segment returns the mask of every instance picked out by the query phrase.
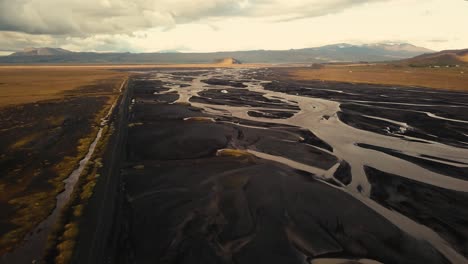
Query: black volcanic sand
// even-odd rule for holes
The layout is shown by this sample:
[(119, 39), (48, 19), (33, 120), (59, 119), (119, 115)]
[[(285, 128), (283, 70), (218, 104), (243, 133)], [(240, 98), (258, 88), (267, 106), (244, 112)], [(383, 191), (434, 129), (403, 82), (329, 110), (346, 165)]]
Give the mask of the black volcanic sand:
[(350, 196), (314, 179), (309, 175), (297, 172), (277, 164), (241, 158), (211, 157), (212, 158), (171, 161), (146, 162), (143, 170), (128, 168), (124, 173), (131, 217), (130, 234), (127, 241), (128, 252), (120, 252), (120, 259), (133, 258), (138, 263), (302, 263), (304, 259), (322, 256), (350, 257), (357, 256), (377, 259), (387, 263), (414, 263), (421, 261), (428, 263), (445, 263), (444, 259), (427, 244), (410, 237)]
[(351, 182), (352, 177), (351, 172), (351, 168), (349, 164), (345, 161), (341, 161), (339, 166), (337, 170), (336, 171), (335, 170), (334, 177), (342, 183), (346, 185), (350, 184)]
[[(463, 123), (451, 122), (446, 120), (431, 118), (424, 113), (407, 110), (400, 105), (389, 106), (375, 105), (364, 106), (360, 105), (346, 103), (341, 105), (342, 112), (340, 118), (346, 123), (359, 128), (379, 133), (385, 132), (381, 127), (389, 127), (391, 131), (399, 131), (398, 127), (391, 123), (364, 117), (362, 115), (374, 116), (407, 123), (411, 128), (404, 132), (405, 135), (438, 142), (459, 147), (468, 147), (467, 137), (463, 134), (468, 134), (468, 123)], [(453, 110), (453, 115), (458, 115), (458, 119), (468, 120), (468, 115), (459, 115), (460, 109), (468, 109), (468, 105), (466, 108), (462, 107), (439, 107), (448, 110)], [(420, 107), (417, 111), (430, 112), (436, 114), (439, 112), (431, 110), (434, 108)], [(381, 123), (375, 127), (374, 123)], [(463, 116), (467, 117), (461, 118)]]
[(294, 112), (290, 112), (271, 110), (264, 110), (262, 111), (248, 111), (248, 115), (251, 116), (256, 117), (273, 118), (282, 119), (286, 119), (291, 117), (296, 113)]
[[(310, 132), (295, 127), (249, 121), (231, 117), (210, 115), (197, 108), (183, 104), (172, 104), (167, 100), (146, 100), (142, 95), (148, 88), (157, 86), (157, 81), (140, 79), (134, 82), (135, 102), (131, 107), (132, 113), (130, 123), (139, 124), (129, 127), (127, 146), (127, 160), (122, 171), (126, 199), (123, 226), (116, 230), (122, 233), (116, 257), (121, 263), (303, 263), (316, 258), (374, 259), (386, 263), (449, 263), (446, 259), (426, 241), (412, 237), (347, 193), (321, 180), (314, 175), (274, 162), (260, 159), (248, 154), (236, 156), (216, 156), (217, 151), (224, 148), (249, 149), (293, 159), (299, 162), (327, 170), (337, 163), (342, 163), (334, 174), (344, 185), (350, 182), (350, 166), (324, 150), (333, 151), (331, 147)], [(214, 90), (202, 92), (190, 101), (211, 103), (215, 109), (217, 104), (286, 107), (289, 111), (295, 107), (280, 101), (271, 100), (242, 88), (231, 88), (227, 94)], [(461, 201), (449, 209), (441, 207), (437, 213), (444, 216), (441, 221), (454, 228), (466, 225), (464, 214), (450, 219), (452, 210), (463, 205)], [(382, 202), (386, 206), (393, 207), (391, 196), (377, 189), (378, 198), (374, 193), (372, 198)], [(451, 201), (460, 194), (455, 192), (452, 197), (433, 197), (432, 202)], [(403, 195), (417, 207), (417, 197)], [(464, 245), (456, 236), (452, 235), (449, 240)], [(460, 238), (467, 238), (466, 233), (460, 233)], [(404, 212), (409, 216), (418, 212)], [(395, 210), (401, 210), (398, 203)], [(373, 186), (379, 185), (373, 180)]]
[(134, 117), (132, 121), (142, 122), (155, 120), (156, 119), (181, 119), (190, 117), (194, 117), (209, 116), (201, 112), (200, 109), (179, 104), (158, 104), (155, 102), (153, 103), (138, 103), (134, 106), (133, 117)]
[(468, 255), (468, 193), (464, 193), (452, 191), (436, 187), (431, 185), (418, 182), (395, 175), (383, 172), (370, 167), (365, 167), (366, 173), (372, 185), (372, 189), (371, 198), (382, 204), (407, 216), (416, 221), (429, 227), (438, 233), (453, 245), (456, 245), (456, 249), (465, 255)]
[(446, 174), (459, 179), (468, 180), (468, 167), (459, 167), (451, 165), (430, 160), (405, 154), (391, 149), (375, 146), (364, 144), (358, 144), (358, 146), (383, 152), (390, 155), (409, 161), (427, 169), (438, 173), (443, 175)]
[(255, 107), (261, 107), (278, 108), (283, 109), (300, 110), (296, 105), (288, 104), (276, 99), (272, 100), (265, 97), (260, 93), (247, 90), (243, 89), (226, 89), (227, 93), (222, 93), (221, 90), (211, 89), (213, 90), (209, 90), (203, 91), (198, 94), (201, 96), (196, 96), (190, 99), (191, 102), (198, 102), (216, 105), (246, 106)]
[(243, 88), (248, 87), (241, 81), (227, 80), (223, 79), (211, 78), (212, 79), (204, 80), (203, 81), (203, 82), (208, 84), (215, 85), (226, 86), (230, 86), (234, 87)]
[[(161, 81), (155, 80), (150, 81), (144, 80), (131, 80), (131, 84), (142, 88), (134, 91), (134, 100), (142, 100), (150, 102), (152, 101), (159, 102), (164, 102), (168, 103), (176, 101), (180, 96), (175, 92), (168, 92), (169, 88), (165, 87), (165, 83)], [(168, 93), (158, 94), (162, 92), (166, 92)]]

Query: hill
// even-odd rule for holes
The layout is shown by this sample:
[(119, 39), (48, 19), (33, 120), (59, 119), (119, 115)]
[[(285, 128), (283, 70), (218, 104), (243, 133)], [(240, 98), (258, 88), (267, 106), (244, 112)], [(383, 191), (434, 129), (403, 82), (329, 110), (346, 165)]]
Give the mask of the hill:
[(210, 63), (221, 58), (234, 58), (245, 63), (318, 63), (341, 62), (353, 62), (366, 61), (371, 62), (382, 61), (399, 60), (409, 58), (433, 51), (405, 43), (390, 43), (359, 45), (353, 45), (344, 43), (312, 48), (284, 50), (259, 50), (205, 53), (107, 53), (81, 52), (71, 52), (59, 49), (53, 49), (49, 48), (43, 51), (23, 52), (18, 52), (8, 56), (0, 57), (0, 63), (7, 64), (15, 63), (18, 64), (25, 64), (34, 63), (38, 64), (83, 63), (110, 64), (141, 63), (154, 64), (203, 63)]
[(461, 50), (447, 50), (435, 53), (425, 54), (421, 55), (402, 61), (402, 63), (412, 66), (422, 67), (427, 66), (449, 66), (464, 65), (468, 65), (468, 49)]
[(215, 63), (225, 65), (230, 65), (239, 64), (243, 64), (240, 61), (231, 57), (227, 58), (215, 60)]

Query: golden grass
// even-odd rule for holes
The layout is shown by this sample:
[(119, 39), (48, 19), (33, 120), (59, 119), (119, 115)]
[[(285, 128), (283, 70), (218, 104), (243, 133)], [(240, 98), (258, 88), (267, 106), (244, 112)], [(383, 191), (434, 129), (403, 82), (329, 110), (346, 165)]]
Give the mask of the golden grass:
[(135, 122), (137, 123), (132, 123), (128, 124), (128, 127), (132, 128), (130, 127), (140, 126), (144, 124), (145, 123), (139, 122)]
[(104, 80), (114, 78), (122, 78), (129, 74), (124, 72), (111, 71), (106, 69), (100, 68), (64, 67), (43, 67), (39, 66), (35, 67), (3, 66), (0, 69), (0, 107), (11, 105), (35, 102), (37, 101), (60, 98), (64, 96), (63, 92), (71, 90), (95, 83)]
[(62, 125), (65, 119), (65, 116), (61, 115), (62, 116), (51, 116), (46, 119), (47, 122), (50, 126), (57, 127)]
[[(32, 180), (37, 170), (41, 170), (41, 168), (35, 168), (31, 171), (25, 171), (25, 177), (18, 177), (18, 181), (15, 185), (10, 184), (6, 184), (0, 180), (0, 198), (7, 202), (15, 208), (14, 214), (8, 216), (9, 221), (17, 226), (0, 238), (0, 253), (10, 249), (22, 240), (25, 234), (30, 231), (41, 221), (46, 218), (53, 209), (55, 205), (55, 196), (62, 191), (64, 186), (63, 180), (77, 167), (79, 162), (86, 154), (98, 131), (97, 126), (108, 112), (117, 95), (117, 89), (125, 78), (127, 74), (115, 74), (111, 72), (107, 73), (96, 73), (97, 79), (89, 78), (84, 82), (79, 82), (80, 74), (74, 75), (70, 79), (66, 76), (62, 76), (66, 82), (72, 83), (72, 79), (76, 83), (73, 87), (78, 88), (82, 86), (74, 86), (86, 83), (86, 85), (91, 84), (95, 81), (100, 83), (104, 80), (106, 84), (115, 86), (114, 91), (106, 95), (109, 99), (95, 115), (94, 122), (90, 123), (91, 128), (89, 133), (83, 136), (79, 141), (76, 147), (76, 153), (72, 156), (64, 156), (61, 161), (51, 165), (51, 169), (58, 175), (48, 182), (54, 187), (52, 191), (44, 192), (37, 192), (25, 189), (28, 182)], [(10, 146), (10, 148), (22, 148), (39, 136), (37, 131), (32, 130), (32, 133), (19, 139)], [(52, 115), (46, 121), (52, 127), (57, 126), (63, 122), (64, 116)], [(82, 195), (85, 198), (90, 196), (94, 187), (94, 182), (86, 185), (86, 193)], [(60, 90), (55, 90), (47, 96), (49, 100), (55, 96), (63, 96)], [(65, 71), (59, 71), (63, 74), (72, 72), (68, 69)], [(0, 69), (0, 75), (5, 73), (4, 69)], [(35, 82), (43, 77), (36, 76)], [(20, 100), (16, 100), (14, 103), (23, 102)], [(0, 85), (0, 95), (3, 92)], [(76, 213), (81, 214), (78, 208)], [(26, 86), (18, 88), (23, 90)], [(20, 71), (17, 67), (14, 71)], [(4, 79), (0, 79), (0, 82), (4, 82)], [(92, 90), (90, 96), (94, 96)], [(52, 80), (58, 76), (57, 74)], [(59, 83), (63, 82), (55, 80)], [(34, 99), (38, 98), (33, 96)]]
[(61, 243), (57, 245), (57, 250), (59, 253), (55, 259), (55, 263), (58, 264), (62, 264), (69, 263), (75, 246), (75, 239), (78, 234), (78, 223), (74, 222), (68, 224), (66, 224), (62, 239), (63, 239)]
[(254, 157), (254, 156), (246, 151), (237, 149), (221, 149), (217, 151), (216, 155), (219, 156), (223, 156), (240, 157)]
[(241, 188), (246, 185), (250, 178), (250, 175), (242, 174), (235, 174), (233, 175), (229, 175), (224, 177), (220, 180), (220, 184), (222, 185), (224, 189), (234, 189)]
[(54, 187), (54, 191), (44, 192), (37, 192), (9, 200), (8, 203), (19, 209), (10, 218), (11, 223), (15, 224), (17, 227), (0, 238), (0, 249), (7, 250), (17, 243), (19, 243), (26, 233), (30, 231), (42, 220), (46, 218), (55, 207), (55, 198), (64, 188), (63, 180), (77, 167), (80, 160), (86, 155), (87, 151), (95, 136), (98, 131), (94, 131), (86, 137), (80, 140), (80, 144), (77, 147), (78, 154), (73, 157), (66, 156), (58, 163), (53, 166), (53, 170), (57, 173), (57, 177), (49, 181)]
[(133, 166), (134, 169), (141, 170), (145, 168), (146, 167), (142, 164), (138, 165)]
[(465, 62), (468, 62), (468, 54), (467, 54), (463, 56), (459, 56), (460, 59)]
[(438, 68), (416, 68), (405, 66), (398, 67), (391, 65), (375, 64), (377, 65), (356, 65), (334, 66), (327, 66), (321, 69), (301, 68), (288, 68), (286, 71), (290, 78), (298, 80), (316, 80), (337, 81), (357, 83), (383, 84), (387, 85), (416, 86), (440, 89), (454, 90), (459, 91), (468, 91), (468, 67)]
[(96, 146), (95, 151), (92, 157), (93, 160), (89, 162), (83, 171), (73, 192), (70, 200), (61, 213), (60, 221), (56, 226), (54, 231), (48, 238), (47, 254), (49, 258), (52, 257), (48, 254), (54, 254), (53, 258), (56, 264), (70, 263), (75, 247), (77, 238), (80, 231), (79, 227), (86, 205), (94, 192), (94, 188), (97, 182), (99, 172), (103, 166), (102, 156), (103, 156), (114, 130), (113, 126), (107, 126), (103, 128), (102, 136)]
[(26, 196), (13, 199), (8, 202), (16, 207), (20, 208), (11, 219), (11, 222), (19, 227), (12, 230), (1, 237), (0, 242), (0, 248), (3, 250), (8, 250), (14, 245), (20, 242), (26, 233), (29, 231), (38, 223), (38, 219), (44, 219), (48, 215), (55, 205), (49, 202), (49, 192), (36, 192), (36, 193)]
[(28, 135), (19, 139), (11, 145), (8, 147), (12, 149), (21, 148), (25, 146), (31, 142), (32, 142), (38, 138), (42, 134), (40, 133), (32, 133)]
[(189, 118), (184, 118), (184, 121), (188, 121), (203, 122), (207, 122), (209, 123), (214, 122), (216, 121), (212, 118), (208, 117), (187, 117)]

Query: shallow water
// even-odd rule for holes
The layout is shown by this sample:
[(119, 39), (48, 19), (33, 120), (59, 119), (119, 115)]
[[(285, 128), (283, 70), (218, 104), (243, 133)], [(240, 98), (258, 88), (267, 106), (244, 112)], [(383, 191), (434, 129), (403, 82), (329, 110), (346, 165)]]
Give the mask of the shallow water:
[[(290, 94), (267, 90), (261, 85), (270, 82), (266, 80), (252, 80), (244, 82), (247, 88), (236, 88), (225, 86), (205, 84), (201, 81), (214, 77), (234, 79), (245, 80), (244, 74), (247, 70), (237, 69), (222, 69), (197, 77), (191, 82), (180, 81), (181, 84), (189, 84), (191, 87), (179, 88), (172, 87), (170, 91), (177, 91), (180, 97), (176, 102), (189, 103), (195, 107), (201, 108), (206, 113), (219, 116), (229, 116), (251, 121), (282, 125), (289, 125), (303, 128), (309, 130), (333, 148), (333, 154), (340, 161), (344, 160), (351, 166), (352, 182), (347, 186), (337, 188), (351, 195), (412, 236), (429, 242), (453, 263), (463, 263), (468, 261), (464, 257), (451, 248), (449, 244), (435, 232), (429, 228), (414, 221), (407, 217), (385, 207), (370, 199), (371, 187), (364, 170), (365, 165), (373, 168), (419, 182), (450, 190), (462, 192), (468, 192), (468, 181), (460, 179), (432, 171), (406, 160), (395, 157), (376, 150), (359, 147), (358, 144), (366, 144), (391, 149), (412, 156), (430, 160), (429, 156), (439, 158), (447, 164), (462, 168), (468, 168), (468, 149), (456, 147), (430, 140), (417, 138), (403, 134), (412, 127), (404, 122), (370, 115), (366, 117), (400, 126), (400, 138), (390, 134), (386, 135), (356, 128), (346, 124), (338, 118), (337, 113), (341, 111), (339, 101)], [(223, 105), (196, 102), (189, 100), (195, 96), (200, 96), (201, 91), (228, 89), (243, 89), (262, 94), (266, 98), (279, 100), (286, 104), (298, 106), (300, 110), (291, 117), (283, 119), (276, 119), (250, 116), (247, 111), (256, 110), (272, 110), (272, 107), (254, 107)], [(338, 163), (327, 171), (284, 157), (262, 153), (250, 148), (248, 152), (260, 158), (271, 160), (287, 165), (293, 168), (313, 173), (320, 179), (333, 177), (333, 173)], [(363, 100), (348, 100), (353, 102), (379, 104), (426, 107), (437, 107), (441, 105), (413, 103), (369, 101)], [(468, 122), (463, 120), (446, 118), (424, 111), (430, 118), (441, 119), (448, 121), (462, 123)], [(169, 71), (155, 75), (161, 80), (174, 82)], [(345, 93), (355, 95), (339, 90), (330, 90), (334, 93)], [(447, 103), (446, 107), (465, 107), (460, 105), (451, 105)], [(416, 139), (421, 142), (410, 141), (406, 139)], [(388, 91), (396, 89), (392, 87)]]

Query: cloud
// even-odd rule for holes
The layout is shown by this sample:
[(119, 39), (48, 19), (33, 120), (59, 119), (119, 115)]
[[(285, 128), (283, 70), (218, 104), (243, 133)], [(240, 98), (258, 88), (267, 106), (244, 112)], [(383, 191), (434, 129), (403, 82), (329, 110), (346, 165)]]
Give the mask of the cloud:
[(60, 47), (70, 50), (75, 51), (105, 52), (138, 52), (129, 41), (129, 37), (126, 35), (117, 34), (119, 35), (101, 34), (83, 38), (79, 37), (68, 37), (61, 39), (61, 43)]
[(427, 42), (436, 43), (445, 43), (449, 41), (448, 39), (430, 39), (426, 41), (429, 41)]
[[(468, 47), (468, 39), (464, 25), (468, 23), (467, 11), (468, 2), (436, 0), (427, 1), (411, 0), (226, 0), (27, 0), (0, 0), (0, 54), (17, 51), (27, 47), (59, 47), (75, 51), (113, 51), (152, 52), (162, 50), (174, 50), (199, 52), (212, 51), (303, 48), (343, 42), (354, 43), (367, 43), (404, 40), (414, 44), (437, 50), (445, 49), (464, 48)], [(431, 11), (431, 16), (425, 15), (424, 10)]]
[(19, 32), (0, 32), (0, 50), (4, 52), (11, 52), (21, 50), (25, 48), (32, 47), (39, 47), (56, 46), (57, 43), (55, 38), (51, 36), (45, 35), (32, 35)]
[[(138, 52), (129, 41), (132, 37), (128, 35), (114, 34), (115, 35), (107, 34), (101, 34), (84, 37), (77, 37), (62, 35), (56, 36), (52, 35), (39, 35), (16, 32), (10, 32), (0, 31), (0, 51), (5, 52), (12, 52), (22, 50), (26, 48), (37, 47), (59, 47), (70, 50), (75, 51), (116, 52)], [(133, 38), (137, 39), (139, 37), (134, 34)]]
[(128, 34), (140, 30), (161, 27), (172, 27), (178, 24), (183, 24), (206, 19), (219, 19), (227, 17), (262, 17), (266, 18), (279, 17), (283, 19), (291, 19), (320, 16), (341, 11), (353, 6), (365, 3), (384, 1), (382, 0), (332, 0), (328, 1), (316, 0), (305, 1), (301, 0), (158, 0), (66, 0), (0, 0), (0, 31), (9, 31), (36, 34), (87, 36), (97, 34)]
[(43, 34), (62, 35), (66, 34), (79, 35), (90, 35), (98, 33), (130, 33), (139, 28), (146, 28), (161, 24), (167, 24), (172, 22), (172, 18), (169, 14), (160, 12), (155, 12), (148, 6), (143, 4), (149, 1), (139, 0), (134, 2), (118, 0), (102, 0), (98, 1), (90, 0), (70, 0), (66, 1), (56, 0), (0, 0), (0, 30), (21, 32), (33, 34)]

